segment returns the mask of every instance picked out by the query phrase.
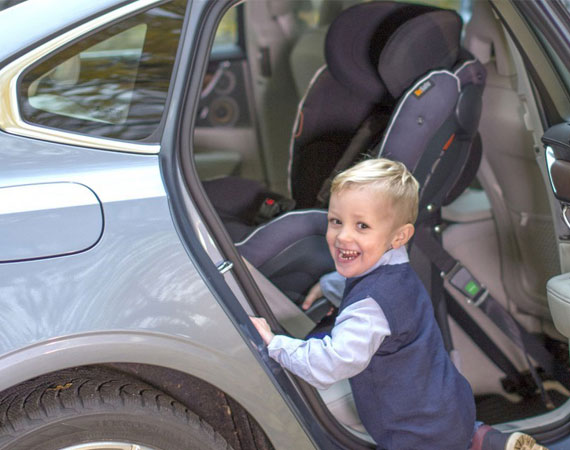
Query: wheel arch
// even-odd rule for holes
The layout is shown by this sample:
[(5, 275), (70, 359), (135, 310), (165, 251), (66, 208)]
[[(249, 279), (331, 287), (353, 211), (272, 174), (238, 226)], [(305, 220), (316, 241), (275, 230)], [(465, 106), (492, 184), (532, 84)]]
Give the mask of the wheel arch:
[(228, 371), (228, 361), (222, 354), (212, 358), (216, 353), (183, 339), (170, 336), (129, 332), (101, 333), (96, 332), (53, 339), (26, 347), (0, 357), (0, 396), (33, 379), (41, 383), (43, 378), (73, 368), (85, 369), (103, 367), (147, 383), (174, 398), (211, 425), (236, 450), (251, 448), (273, 449), (269, 439), (259, 424), (238, 399), (231, 395), (231, 387), (212, 384), (217, 378), (208, 376), (223, 363)]

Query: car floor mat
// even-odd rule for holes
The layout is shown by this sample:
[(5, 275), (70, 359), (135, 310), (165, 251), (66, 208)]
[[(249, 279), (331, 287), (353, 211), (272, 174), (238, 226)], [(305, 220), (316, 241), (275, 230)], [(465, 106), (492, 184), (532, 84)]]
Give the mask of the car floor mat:
[[(549, 411), (543, 402), (539, 392), (534, 395), (516, 402), (512, 402), (507, 398), (498, 394), (490, 394), (475, 396), (477, 421), (478, 420), (490, 425), (518, 420), (538, 415)], [(563, 388), (559, 389), (547, 389), (546, 389), (553, 403), (557, 407), (567, 401), (569, 397)]]

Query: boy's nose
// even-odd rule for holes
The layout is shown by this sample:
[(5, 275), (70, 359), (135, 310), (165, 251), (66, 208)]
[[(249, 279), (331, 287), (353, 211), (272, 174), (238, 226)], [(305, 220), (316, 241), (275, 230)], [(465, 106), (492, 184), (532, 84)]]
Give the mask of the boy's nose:
[(337, 236), (337, 240), (338, 240), (341, 242), (346, 242), (351, 240), (352, 239), (352, 235), (350, 231), (350, 230), (345, 227), (343, 227), (339, 232)]

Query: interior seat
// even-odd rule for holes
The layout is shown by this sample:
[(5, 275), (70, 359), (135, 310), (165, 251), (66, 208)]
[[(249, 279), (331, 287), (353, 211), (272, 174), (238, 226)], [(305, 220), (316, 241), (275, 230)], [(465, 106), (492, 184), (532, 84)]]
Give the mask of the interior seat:
[[(392, 2), (373, 2), (354, 6), (344, 11), (329, 27), (325, 44), (326, 64), (314, 75), (306, 94), (300, 103), (290, 144), (289, 180), (291, 195), (298, 209), (323, 206), (327, 203), (317, 199), (319, 192), (329, 176), (336, 170), (340, 158), (353, 153), (352, 159), (359, 158), (379, 142), (390, 119), (408, 87), (420, 77), (434, 70), (452, 71), (471, 59), (471, 55), (459, 49), (461, 20), (455, 12), (426, 6)], [(247, 180), (222, 178), (205, 182), (204, 187), (215, 208), (223, 211), (222, 218), (226, 223), (241, 223), (247, 227), (227, 227), (231, 236), (236, 242), (242, 239), (257, 225), (251, 216), (251, 211), (259, 210), (259, 198), (270, 194), (262, 187), (253, 190)], [(430, 113), (414, 120), (426, 121), (407, 125), (429, 131), (425, 136), (438, 131), (435, 114)], [(475, 101), (463, 111), (461, 120), (469, 120), (467, 111), (473, 109), (473, 117), (478, 115), (475, 99), (462, 101), (462, 106)], [(216, 199), (237, 198), (241, 200), (228, 208)], [(449, 83), (457, 87), (460, 82), (456, 74)], [(408, 24), (414, 18), (418, 18), (415, 29)], [(466, 66), (461, 72), (465, 74), (472, 69)], [(452, 134), (443, 132), (446, 142)], [(391, 125), (395, 129), (401, 126), (399, 122)], [(243, 189), (238, 186), (239, 182), (245, 183)], [(446, 117), (451, 110), (444, 110)]]

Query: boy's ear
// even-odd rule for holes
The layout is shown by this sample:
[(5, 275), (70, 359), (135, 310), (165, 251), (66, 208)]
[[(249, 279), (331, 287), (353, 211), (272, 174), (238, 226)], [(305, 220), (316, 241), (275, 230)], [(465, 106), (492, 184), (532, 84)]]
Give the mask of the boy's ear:
[(407, 244), (409, 240), (410, 240), (414, 233), (415, 229), (413, 225), (408, 223), (399, 227), (394, 234), (391, 242), (392, 248), (397, 249)]

